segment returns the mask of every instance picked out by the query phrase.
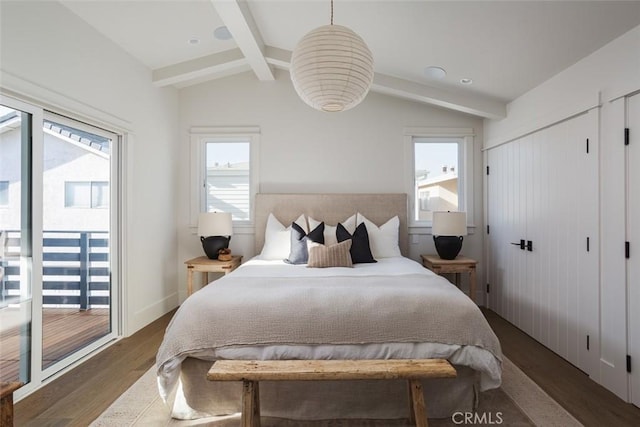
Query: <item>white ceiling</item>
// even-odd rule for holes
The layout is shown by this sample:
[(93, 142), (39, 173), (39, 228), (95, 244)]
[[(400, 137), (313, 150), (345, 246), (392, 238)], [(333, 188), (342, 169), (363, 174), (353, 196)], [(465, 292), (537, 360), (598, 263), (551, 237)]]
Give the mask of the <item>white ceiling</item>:
[[(468, 1), (334, 0), (334, 23), (348, 26), (364, 38), (374, 56), (376, 74), (373, 90), (491, 118), (504, 116), (505, 104), (596, 50), (640, 23), (640, 1)], [(260, 80), (273, 80), (273, 67), (288, 69), (290, 53), (299, 39), (313, 28), (330, 23), (330, 0), (304, 0), (292, 1), (264, 0), (239, 1), (229, 0), (181, 0), (93, 1), (61, 0), (61, 3), (152, 70), (155, 84), (182, 87), (252, 69)], [(424, 75), (424, 68), (433, 65), (443, 67), (448, 73), (443, 80), (431, 80)], [(235, 39), (225, 41), (215, 40), (212, 32), (223, 24), (230, 29)], [(460, 85), (460, 78), (473, 78), (473, 85)], [(193, 37), (201, 40), (197, 45), (188, 43)]]

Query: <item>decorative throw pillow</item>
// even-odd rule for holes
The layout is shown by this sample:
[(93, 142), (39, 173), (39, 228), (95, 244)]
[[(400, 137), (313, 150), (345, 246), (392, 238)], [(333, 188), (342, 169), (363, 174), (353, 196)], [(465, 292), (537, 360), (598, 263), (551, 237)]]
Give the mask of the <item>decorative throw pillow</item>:
[[(324, 240), (324, 244), (328, 246), (338, 243), (336, 232), (337, 226), (332, 226), (325, 223)], [(356, 227), (356, 216), (354, 213), (352, 216), (341, 222), (341, 223), (348, 232), (352, 234)], [(309, 229), (314, 229), (321, 222), (314, 219), (315, 218), (308, 217), (309, 225)]]
[(357, 221), (358, 225), (364, 223), (367, 229), (369, 237), (371, 249), (374, 258), (378, 259), (392, 257), (398, 257), (402, 256), (399, 246), (399, 218), (396, 216), (390, 219), (384, 224), (379, 227), (370, 221), (360, 213), (357, 213)]
[[(290, 227), (286, 227), (277, 220), (274, 215), (270, 213), (266, 224), (264, 245), (260, 255), (260, 259), (267, 260), (281, 260), (289, 256), (290, 250)], [(305, 215), (300, 215), (295, 221), (303, 230), (307, 230)]]
[(342, 224), (338, 224), (336, 231), (337, 240), (340, 242), (351, 240), (352, 242), (350, 252), (353, 264), (362, 263), (374, 263), (378, 262), (374, 258), (371, 251), (366, 225), (362, 222), (351, 235)]
[(320, 244), (314, 244), (309, 246), (309, 257), (307, 267), (312, 268), (343, 267), (353, 267), (350, 251), (352, 243), (350, 239), (334, 245), (328, 246)]
[(307, 241), (310, 241), (322, 244), (324, 243), (324, 223), (321, 223), (307, 234), (298, 224), (294, 223), (291, 225), (290, 238), (290, 252), (288, 258), (284, 260), (286, 262), (290, 264), (306, 264), (308, 260), (308, 256)]

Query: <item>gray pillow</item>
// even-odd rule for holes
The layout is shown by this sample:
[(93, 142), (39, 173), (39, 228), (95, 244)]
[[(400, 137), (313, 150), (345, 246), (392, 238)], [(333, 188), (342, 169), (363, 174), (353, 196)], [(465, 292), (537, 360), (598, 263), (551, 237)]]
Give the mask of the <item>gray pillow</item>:
[(308, 254), (307, 241), (309, 241), (324, 244), (324, 222), (322, 222), (313, 230), (306, 234), (304, 230), (297, 223), (292, 223), (291, 228), (291, 247), (289, 257), (283, 261), (290, 264), (306, 264), (308, 261)]

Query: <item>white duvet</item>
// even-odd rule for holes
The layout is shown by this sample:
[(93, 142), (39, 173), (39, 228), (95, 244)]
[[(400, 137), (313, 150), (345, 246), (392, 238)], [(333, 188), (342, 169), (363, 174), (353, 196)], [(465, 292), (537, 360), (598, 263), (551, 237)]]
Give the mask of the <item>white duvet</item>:
[[(280, 261), (250, 260), (235, 271), (197, 292), (187, 300), (176, 314), (168, 328), (157, 358), (159, 390), (165, 400), (178, 383), (181, 364), (187, 356), (212, 361), (218, 359), (376, 359), (399, 358), (446, 358), (455, 365), (467, 366), (480, 373), (480, 389), (485, 390), (498, 387), (501, 382), (501, 355), (499, 343), (478, 308), (460, 290), (443, 278), (434, 274), (414, 261), (400, 257), (380, 259), (376, 264), (359, 264), (351, 268), (310, 269), (303, 265), (290, 265)], [(426, 342), (404, 342), (400, 339), (377, 342), (373, 339), (363, 342), (325, 344), (305, 341), (297, 343), (284, 339), (282, 343), (268, 340), (259, 344), (245, 344), (231, 341), (221, 344), (219, 337), (214, 337), (216, 328), (220, 329), (220, 319), (231, 317), (239, 308), (223, 305), (224, 298), (243, 294), (241, 307), (248, 306), (246, 315), (250, 318), (275, 308), (267, 305), (279, 304), (273, 297), (276, 292), (274, 284), (282, 282), (295, 290), (320, 285), (325, 293), (333, 286), (342, 293), (348, 288), (355, 298), (362, 298), (364, 307), (367, 296), (375, 293), (379, 283), (388, 280), (391, 285), (384, 287), (384, 292), (405, 292), (404, 283), (416, 293), (416, 301), (406, 301), (402, 304), (414, 303), (421, 308), (420, 297), (427, 308), (432, 299), (445, 302), (427, 310), (450, 314), (447, 304), (457, 307), (463, 306), (467, 313), (462, 324), (455, 326), (466, 336), (459, 345), (454, 337)], [(227, 337), (233, 337), (234, 321), (223, 326)], [(478, 331), (482, 344), (470, 345), (474, 340), (474, 332), (469, 339), (469, 331)], [(267, 282), (273, 285), (260, 286), (263, 280)], [(294, 312), (299, 307), (285, 307)], [(229, 309), (228, 316), (224, 316), (224, 309)], [(367, 324), (359, 326), (366, 330)], [(438, 322), (423, 322), (433, 324)]]

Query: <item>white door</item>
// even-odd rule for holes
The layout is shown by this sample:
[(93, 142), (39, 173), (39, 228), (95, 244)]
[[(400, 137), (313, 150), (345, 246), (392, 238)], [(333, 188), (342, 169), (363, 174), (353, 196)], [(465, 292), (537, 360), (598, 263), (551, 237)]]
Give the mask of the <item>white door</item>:
[[(487, 214), (490, 231), (488, 238), (489, 260), (490, 307), (503, 317), (578, 367), (591, 374), (597, 372), (598, 306), (598, 150), (597, 131), (598, 116), (597, 109), (490, 150), (487, 156), (490, 173), (487, 179)], [(519, 245), (524, 240), (524, 249)]]
[(526, 240), (526, 191), (523, 191), (523, 174), (520, 169), (525, 162), (521, 141), (516, 141), (492, 149), (488, 152), (487, 161), (489, 168), (489, 174), (487, 178), (488, 194), (487, 222), (489, 226), (489, 239), (490, 263), (488, 280), (490, 285), (489, 300), (489, 307), (513, 324), (520, 326), (521, 308), (520, 289), (524, 288), (526, 259), (524, 255), (525, 250), (520, 247), (520, 240)]
[(635, 405), (640, 406), (640, 355), (640, 95), (634, 95), (627, 100), (627, 118), (630, 140), (627, 149), (627, 194), (628, 200), (627, 233), (630, 244), (629, 258), (627, 260), (629, 308), (629, 352), (632, 363), (632, 371), (630, 377), (630, 390), (631, 400)]
[(575, 245), (577, 250), (575, 264), (577, 276), (574, 290), (577, 303), (577, 339), (575, 343), (577, 347), (576, 366), (594, 378), (598, 375), (599, 359), (599, 267), (600, 250), (599, 215), (599, 183), (600, 179), (599, 160), (599, 148), (600, 144), (598, 129), (600, 109), (593, 109), (587, 115), (583, 116), (575, 129), (575, 155), (577, 159), (576, 174), (579, 178), (576, 182), (577, 201), (575, 215), (577, 229)]

